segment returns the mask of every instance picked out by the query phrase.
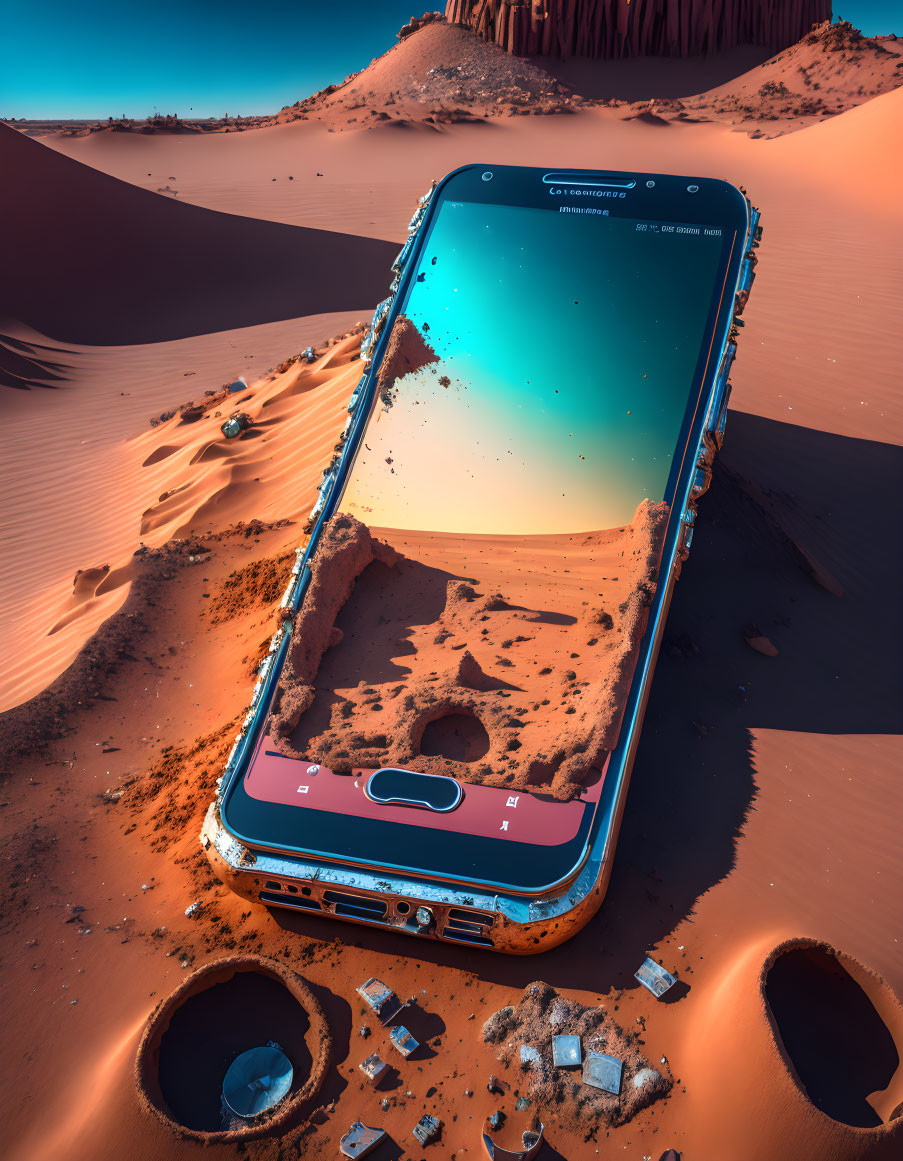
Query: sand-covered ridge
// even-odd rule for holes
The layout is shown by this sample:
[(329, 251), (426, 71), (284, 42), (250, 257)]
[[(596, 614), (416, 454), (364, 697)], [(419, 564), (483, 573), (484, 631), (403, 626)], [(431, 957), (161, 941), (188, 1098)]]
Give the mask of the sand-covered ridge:
[(615, 746), (624, 704), (655, 585), (668, 506), (643, 501), (628, 527), (574, 535), (507, 537), (418, 533), (369, 528), (345, 512), (332, 518), (312, 563), (313, 581), (295, 623), (281, 701), (271, 727), (284, 754), (319, 762), (340, 773), (395, 764), (507, 788), (544, 790), (560, 798), (572, 797), (603, 766), (605, 754)]

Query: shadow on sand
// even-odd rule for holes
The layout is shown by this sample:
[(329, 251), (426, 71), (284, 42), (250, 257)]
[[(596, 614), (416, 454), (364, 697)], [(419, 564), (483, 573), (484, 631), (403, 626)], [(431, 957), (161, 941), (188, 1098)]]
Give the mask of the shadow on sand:
[(4, 243), (4, 275), (0, 289), (0, 319), (13, 318), (56, 340), (89, 345), (144, 344), (330, 312), (370, 308), (385, 295), (399, 243), (227, 214), (175, 201), (101, 173), (0, 124), (0, 167), (17, 178), (0, 186), (0, 219), (17, 224)]

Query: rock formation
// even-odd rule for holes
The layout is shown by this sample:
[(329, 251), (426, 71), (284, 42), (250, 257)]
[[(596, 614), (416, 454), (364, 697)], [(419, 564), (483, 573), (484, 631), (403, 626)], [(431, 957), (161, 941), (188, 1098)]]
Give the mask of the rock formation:
[(483, 38), (517, 55), (580, 56), (594, 58), (630, 57), (639, 55), (690, 56), (719, 51), (747, 43), (774, 47), (776, 51), (797, 42), (813, 24), (831, 18), (831, 0), (703, 0), (448, 0), (445, 13), (449, 22), (467, 25)]

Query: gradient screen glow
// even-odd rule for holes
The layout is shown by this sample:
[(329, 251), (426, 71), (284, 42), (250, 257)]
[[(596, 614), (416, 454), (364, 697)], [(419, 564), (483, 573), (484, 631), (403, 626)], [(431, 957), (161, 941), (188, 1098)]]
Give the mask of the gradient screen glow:
[(720, 268), (724, 238), (722, 230), (691, 227), (693, 234), (595, 212), (582, 213), (449, 201), (441, 204), (402, 309), (428, 340), (441, 361), (398, 380), (393, 407), (377, 401), (340, 507), (375, 527), (468, 534), (535, 535), (606, 529), (629, 523), (641, 501), (665, 499)]

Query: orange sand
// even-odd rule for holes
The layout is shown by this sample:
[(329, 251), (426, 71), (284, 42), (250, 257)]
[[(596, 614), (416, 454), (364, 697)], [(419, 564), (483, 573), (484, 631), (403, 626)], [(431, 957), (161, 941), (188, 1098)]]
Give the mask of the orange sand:
[[(207, 136), (47, 138), (57, 151), (154, 190), (175, 174), (180, 201), (243, 215), (399, 241), (416, 196), (453, 165), (477, 159), (717, 174), (747, 185), (768, 222), (738, 362), (723, 463), (701, 508), (692, 555), (682, 572), (654, 685), (605, 906), (581, 935), (537, 960), (514, 960), (312, 918), (249, 909), (214, 881), (196, 841), (200, 823), (249, 695), (249, 670), (272, 629), (273, 606), (254, 602), (226, 623), (200, 616), (237, 568), (284, 555), (295, 543), (357, 370), (342, 342), (312, 363), (260, 379), (260, 372), (314, 338), (349, 330), (364, 304), (348, 301), (352, 316), (232, 332), (224, 341), (257, 340), (220, 353), (221, 335), (93, 350), (25, 334), (51, 350), (17, 353), (76, 368), (59, 390), (6, 393), (5, 507), (20, 528), (20, 556), (3, 569), (5, 629), (7, 705), (48, 685), (118, 597), (108, 586), (143, 538), (153, 545), (195, 526), (204, 536), (203, 562), (163, 582), (143, 620), (147, 632), (101, 676), (103, 695), (68, 717), (66, 738), (16, 762), (2, 789), (4, 1048), (0, 1109), (10, 1161), (189, 1158), (197, 1151), (140, 1110), (131, 1075), (141, 1031), (154, 1006), (195, 967), (221, 955), (257, 952), (298, 965), (329, 1017), (336, 1050), (314, 1119), (277, 1141), (249, 1144), (248, 1157), (335, 1157), (338, 1138), (355, 1119), (384, 1126), (407, 1153), (413, 1125), (427, 1107), (446, 1123), (435, 1156), (476, 1156), (482, 1119), (500, 1103), (485, 1087), (498, 1062), (478, 1036), (483, 1021), (538, 976), (585, 1005), (608, 1005), (653, 1062), (666, 1054), (676, 1083), (670, 1097), (588, 1144), (571, 1116), (549, 1110), (545, 1137), (562, 1158), (659, 1156), (671, 1145), (687, 1158), (724, 1156), (741, 1161), (893, 1161), (902, 1153), (901, 1124), (852, 1131), (813, 1108), (788, 1070), (761, 999), (760, 974), (772, 950), (787, 939), (822, 939), (903, 992), (901, 929), (899, 604), (889, 587), (900, 573), (901, 411), (899, 152), (900, 89), (778, 140), (756, 140), (719, 125), (622, 121), (614, 109), (446, 126), (335, 131), (314, 122)], [(353, 987), (374, 973), (417, 1002), (430, 1054), (398, 1067), (400, 1084), (384, 1093), (366, 1087), (356, 1065), (373, 1050), (393, 1058), (382, 1029), (358, 1038), (364, 1018)], [(262, 434), (227, 445), (216, 438), (215, 419), (147, 428), (147, 417), (202, 394), (181, 372), (197, 368), (210, 389), (245, 369), (238, 354), (260, 358), (247, 409)], [(677, 972), (689, 990), (676, 1004), (657, 1004), (631, 977), (646, 951)], [(330, 261), (326, 253), (263, 271), (275, 286), (310, 278)], [(881, 985), (863, 974), (867, 993), (902, 1045), (895, 1007)], [(837, 578), (842, 597), (812, 582), (794, 542)], [(86, 613), (49, 638), (47, 630), (75, 609), (72, 579), (102, 565), (77, 585)], [(742, 633), (752, 621), (779, 649), (775, 658), (751, 650)], [(255, 517), (296, 522), (224, 534), (226, 525)], [(847, 101), (856, 100), (856, 64), (846, 62)], [(37, 264), (19, 277), (46, 286), (47, 268)], [(208, 904), (200, 919), (183, 915), (193, 900)], [(234, 1147), (212, 1147), (210, 1161), (234, 1157)]]
[(513, 537), (424, 533), (368, 528), (346, 513), (332, 518), (312, 564), (313, 582), (295, 624), (277, 730), (284, 753), (317, 761), (341, 773), (360, 767), (403, 766), (513, 789), (534, 789), (564, 799), (574, 796), (601, 767), (617, 741), (624, 705), (655, 586), (668, 505), (643, 502), (627, 527), (569, 535)]

